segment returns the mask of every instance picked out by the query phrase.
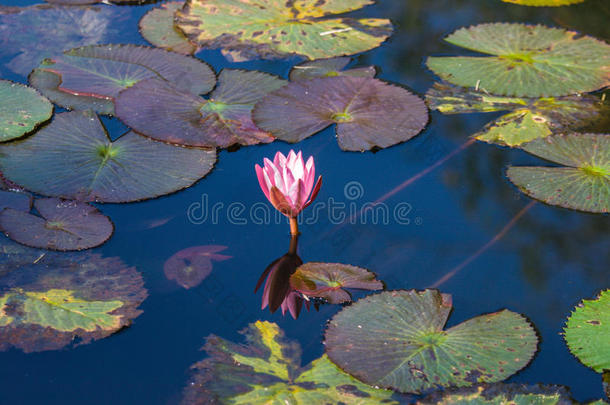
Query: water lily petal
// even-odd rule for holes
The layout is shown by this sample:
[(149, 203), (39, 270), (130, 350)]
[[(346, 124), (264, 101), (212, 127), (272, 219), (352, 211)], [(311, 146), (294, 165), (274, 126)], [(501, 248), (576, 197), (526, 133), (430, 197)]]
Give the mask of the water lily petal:
[(257, 164), (256, 163), (255, 168), (255, 169), (259, 183), (260, 186), (267, 199), (269, 199), (269, 190), (268, 179), (265, 178), (265, 174), (262, 167), (261, 167)]

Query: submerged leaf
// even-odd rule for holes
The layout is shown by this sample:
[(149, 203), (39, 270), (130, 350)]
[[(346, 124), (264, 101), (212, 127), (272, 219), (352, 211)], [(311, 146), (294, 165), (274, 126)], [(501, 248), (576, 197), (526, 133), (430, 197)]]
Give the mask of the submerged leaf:
[(558, 164), (564, 165), (564, 167), (520, 166), (512, 166), (507, 169), (508, 178), (527, 195), (551, 205), (588, 212), (601, 213), (610, 212), (610, 135), (600, 134), (570, 134), (568, 135), (554, 135), (525, 144), (522, 148), (529, 153)]
[(375, 67), (371, 66), (348, 69), (343, 70), (350, 62), (352, 58), (346, 57), (337, 57), (337, 58), (314, 60), (304, 62), (293, 67), (290, 73), (290, 81), (306, 80), (324, 77), (348, 76), (361, 77), (368, 77), (373, 78), (377, 74)]
[(0, 216), (2, 211), (6, 208), (10, 208), (14, 210), (29, 212), (31, 208), (32, 204), (32, 196), (29, 194), (24, 192), (10, 191), (0, 190)]
[(114, 230), (113, 225), (109, 218), (100, 213), (97, 209), (89, 204), (52, 198), (35, 200), (34, 207), (41, 216), (37, 216), (23, 211), (8, 208), (0, 213), (0, 229), (6, 233), (8, 237), (18, 242), (31, 247), (64, 251), (89, 249), (100, 245), (110, 238)]
[(391, 399), (392, 392), (367, 386), (342, 371), (323, 356), (304, 368), (300, 367), (301, 349), (297, 343), (286, 340), (283, 333), (276, 324), (262, 321), (257, 321), (242, 332), (246, 337), (248, 345), (236, 344), (215, 336), (210, 336), (204, 348), (210, 357), (192, 366), (195, 374), (184, 391), (183, 404), (231, 403), (255, 405), (276, 403), (301, 405), (320, 404), (357, 404), (361, 405), (386, 404), (399, 404)]
[(176, 12), (176, 23), (192, 42), (207, 48), (221, 48), (231, 50), (248, 51), (253, 57), (257, 55), (263, 58), (283, 57), (295, 54), (304, 56), (310, 59), (318, 59), (359, 53), (379, 46), (393, 32), (389, 19), (335, 17), (335, 15), (358, 9), (373, 3), (373, 0), (300, 0), (296, 1), (274, 0), (233, 0), (229, 2), (222, 0), (188, 0), (182, 10)]
[(600, 115), (600, 103), (598, 98), (590, 95), (580, 96), (570, 96), (555, 98), (521, 98), (490, 95), (484, 92), (466, 90), (466, 89), (439, 83), (435, 83), (433, 87), (426, 93), (426, 99), (430, 108), (438, 110), (446, 114), (484, 112), (511, 111), (490, 123), (482, 131), (472, 136), (479, 140), (513, 147), (536, 139), (545, 137), (569, 127), (584, 126)]
[(290, 284), (293, 289), (309, 297), (325, 298), (330, 304), (338, 304), (351, 301), (351, 295), (344, 289), (378, 290), (383, 288), (383, 284), (376, 278), (375, 274), (365, 269), (359, 267), (337, 263), (323, 263), (309, 262), (298, 267), (295, 273), (290, 276)]
[(0, 171), (10, 180), (34, 192), (48, 196), (88, 201), (111, 202), (128, 202), (157, 197), (188, 187), (203, 177), (211, 170), (216, 159), (215, 150), (177, 147), (148, 139), (130, 131), (111, 142), (105, 129), (97, 116), (90, 112), (75, 112), (59, 113), (51, 124), (26, 139), (0, 146)]
[(158, 7), (151, 10), (140, 20), (139, 24), (140, 32), (145, 39), (154, 46), (178, 53), (183, 54), (193, 54), (197, 51), (197, 47), (189, 41), (179, 29), (174, 25), (174, 13), (183, 6), (183, 2), (174, 1), (165, 3)]
[(519, 24), (499, 23), (490, 23), (460, 29), (446, 38), (449, 43), (492, 56), (428, 57), (427, 66), (443, 79), (459, 86), (480, 88), (494, 94), (523, 97), (544, 97), (559, 96), (594, 91), (610, 84), (610, 45), (594, 38), (563, 29)]
[(248, 71), (225, 69), (220, 73), (217, 86), (207, 99), (186, 92), (164, 81), (156, 79), (145, 80), (122, 92), (116, 101), (116, 114), (125, 123), (139, 133), (158, 140), (182, 145), (214, 147), (228, 147), (235, 144), (248, 145), (272, 142), (274, 139), (269, 133), (258, 128), (252, 121), (251, 112), (254, 105), (268, 93), (282, 87), (287, 82), (276, 76), (256, 71)]
[(121, 91), (143, 80), (153, 78), (170, 81), (179, 90), (195, 95), (209, 92), (214, 86), (216, 78), (211, 68), (201, 60), (160, 49), (133, 45), (101, 45), (73, 49), (66, 51), (61, 55), (45, 60), (30, 75), (30, 83), (54, 102), (68, 109), (85, 110), (92, 110), (102, 114), (114, 114), (113, 101)]
[(35, 90), (24, 85), (4, 80), (0, 80), (0, 142), (11, 140), (22, 136), (32, 131), (41, 123), (51, 118), (53, 111), (53, 106), (46, 98), (42, 96)]
[(527, 365), (536, 351), (537, 337), (531, 325), (522, 315), (506, 310), (476, 317), (443, 331), (452, 306), (450, 297), (435, 290), (420, 291), (401, 291), (385, 292), (364, 298), (345, 308), (330, 320), (325, 336), (326, 352), (331, 360), (345, 371), (368, 384), (395, 389), (402, 392), (419, 393), (447, 386), (466, 386), (481, 382), (494, 382), (503, 380)]
[(184, 249), (171, 256), (164, 264), (164, 273), (168, 280), (174, 280), (180, 285), (186, 289), (192, 288), (197, 286), (212, 272), (212, 261), (222, 261), (230, 259), (232, 257), (216, 253), (227, 249), (226, 246), (209, 245), (205, 246), (196, 246)]
[[(70, 344), (80, 345), (106, 337), (126, 326), (142, 312), (137, 308), (147, 296), (141, 275), (132, 268), (128, 268), (118, 259), (78, 253), (66, 254), (48, 253), (31, 262), (17, 261), (0, 262), (0, 351), (16, 347), (28, 352), (59, 349)], [(5, 273), (3, 269), (16, 269)]]
[(417, 405), (454, 405), (458, 404), (463, 405), (529, 405), (533, 404), (546, 405), (572, 405), (574, 403), (567, 389), (562, 386), (554, 386), (538, 385), (530, 386), (515, 384), (507, 384), (497, 383), (495, 384), (482, 384), (472, 387), (446, 390), (442, 392), (436, 393), (419, 401)]
[(427, 109), (423, 100), (403, 88), (372, 78), (371, 77), (331, 77), (293, 82), (268, 95), (256, 105), (253, 111), (253, 121), (262, 129), (266, 130), (279, 139), (292, 143), (300, 141), (335, 123), (338, 141), (341, 149), (349, 151), (363, 151), (378, 147), (385, 148), (410, 139), (419, 133), (425, 126), (428, 120)]
[(601, 373), (610, 369), (610, 290), (606, 290), (601, 292), (598, 298), (594, 300), (583, 300), (575, 309), (570, 316), (564, 329), (565, 333), (565, 339), (572, 354), (575, 356), (585, 365), (592, 368), (597, 372)]

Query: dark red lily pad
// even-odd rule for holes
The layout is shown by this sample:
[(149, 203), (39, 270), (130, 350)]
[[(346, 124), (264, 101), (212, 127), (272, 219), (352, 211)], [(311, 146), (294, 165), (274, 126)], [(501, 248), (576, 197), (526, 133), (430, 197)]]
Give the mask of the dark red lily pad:
[(145, 80), (122, 92), (116, 101), (116, 114), (125, 123), (139, 133), (161, 141), (190, 146), (226, 147), (236, 144), (247, 145), (272, 142), (274, 139), (269, 133), (258, 128), (252, 121), (251, 112), (253, 106), (267, 94), (283, 86), (287, 82), (276, 76), (260, 72), (225, 69), (220, 73), (217, 86), (207, 100), (184, 91), (165, 81), (155, 79)]
[(296, 272), (290, 276), (290, 284), (293, 289), (309, 297), (323, 298), (332, 304), (338, 304), (351, 301), (351, 295), (344, 289), (378, 290), (383, 288), (383, 283), (377, 279), (374, 273), (362, 268), (345, 264), (335, 263), (323, 263), (312, 262), (304, 264), (297, 268)]
[(169, 81), (179, 90), (192, 94), (203, 94), (209, 92), (214, 86), (216, 79), (214, 72), (206, 63), (196, 58), (167, 51), (163, 49), (132, 45), (99, 45), (72, 49), (58, 56), (45, 60), (30, 76), (30, 83), (55, 103), (69, 109), (83, 110), (90, 109), (102, 114), (113, 114), (114, 110), (112, 102), (121, 91), (134, 85), (140, 81), (151, 78), (156, 78)]
[(255, 106), (252, 115), (256, 125), (279, 139), (293, 143), (298, 142), (333, 124), (337, 124), (336, 132), (340, 148), (349, 151), (360, 151), (369, 150), (375, 147), (385, 148), (410, 139), (419, 133), (426, 125), (428, 118), (427, 109), (423, 100), (403, 88), (369, 77), (344, 77), (322, 78), (293, 82), (271, 93)]
[(31, 209), (32, 201), (32, 197), (30, 194), (23, 192), (10, 191), (0, 190), (0, 212), (6, 208), (10, 208), (14, 210), (22, 211), (27, 212)]
[(19, 210), (8, 208), (0, 212), (0, 228), (12, 239), (18, 242), (31, 247), (63, 251), (88, 249), (100, 245), (110, 238), (114, 229), (113, 225), (109, 218), (100, 213), (96, 208), (86, 203), (52, 198), (35, 200), (34, 205), (40, 216), (38, 216)]
[(79, 253), (60, 253), (48, 252), (36, 260), (28, 262), (0, 262), (0, 338), (0, 352), (16, 346), (26, 352), (34, 352), (60, 349), (69, 345), (78, 346), (106, 337), (131, 324), (132, 320), (143, 312), (137, 308), (147, 296), (141, 274), (132, 267), (127, 267), (119, 258), (104, 258), (98, 255)]
[(338, 58), (322, 59), (307, 61), (293, 67), (290, 73), (290, 81), (306, 80), (318, 78), (342, 76), (365, 77), (373, 78), (377, 74), (375, 66), (360, 67), (348, 69), (344, 69), (351, 61), (351, 57), (336, 57)]
[(173, 280), (186, 289), (192, 288), (197, 286), (211, 273), (213, 266), (211, 261), (224, 261), (233, 257), (217, 253), (228, 248), (226, 246), (212, 245), (206, 246), (196, 246), (184, 249), (176, 253), (167, 260), (164, 265), (164, 272), (168, 280)]

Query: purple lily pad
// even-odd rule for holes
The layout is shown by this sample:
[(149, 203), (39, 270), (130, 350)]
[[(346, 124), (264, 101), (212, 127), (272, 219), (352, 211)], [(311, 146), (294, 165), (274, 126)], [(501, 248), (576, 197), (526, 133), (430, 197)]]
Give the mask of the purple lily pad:
[(422, 131), (428, 120), (427, 109), (423, 100), (405, 89), (373, 78), (344, 76), (322, 78), (294, 82), (269, 94), (255, 106), (252, 115), (256, 125), (279, 139), (293, 143), (298, 142), (333, 124), (337, 124), (336, 130), (339, 146), (345, 151), (360, 151), (369, 150), (375, 147), (385, 148), (410, 139)]
[(293, 289), (307, 296), (312, 297), (322, 298), (333, 304), (338, 304), (351, 301), (351, 295), (344, 289), (378, 290), (383, 289), (383, 283), (376, 279), (375, 274), (365, 269), (359, 267), (337, 263), (324, 263), (310, 262), (299, 266), (296, 271), (290, 278), (290, 284)]
[(53, 198), (35, 200), (34, 205), (40, 216), (10, 208), (3, 210), (0, 214), (0, 228), (12, 239), (27, 246), (46, 249), (63, 251), (88, 249), (102, 244), (112, 235), (114, 228), (110, 219), (102, 214), (94, 207), (86, 203), (64, 200)]
[(167, 260), (164, 265), (164, 272), (168, 280), (173, 280), (186, 289), (192, 288), (197, 286), (211, 273), (213, 266), (211, 261), (224, 261), (233, 257), (217, 253), (228, 248), (226, 246), (212, 245), (206, 246), (196, 246), (184, 249), (176, 253)]
[(32, 204), (32, 197), (29, 193), (10, 191), (0, 190), (0, 212), (6, 208), (10, 208), (14, 210), (27, 212), (30, 211)]
[(215, 74), (206, 63), (198, 59), (157, 48), (132, 45), (99, 45), (72, 49), (59, 56), (44, 60), (38, 68), (34, 70), (30, 76), (30, 83), (55, 103), (69, 109), (83, 110), (90, 109), (102, 114), (113, 114), (114, 110), (112, 102), (121, 90), (128, 88), (145, 79), (156, 78), (169, 81), (179, 90), (191, 94), (203, 94), (208, 92), (214, 87), (216, 80)]
[(372, 66), (344, 69), (351, 61), (351, 57), (336, 57), (338, 58), (323, 59), (307, 61), (293, 67), (290, 73), (290, 81), (308, 80), (318, 78), (342, 76), (365, 77), (375, 78), (376, 72), (376, 67)]
[(190, 146), (226, 147), (236, 144), (247, 145), (272, 142), (274, 139), (269, 133), (258, 128), (252, 121), (251, 112), (253, 106), (267, 94), (285, 85), (286, 81), (276, 76), (260, 72), (225, 69), (220, 73), (217, 86), (207, 100), (184, 91), (165, 81), (155, 79), (145, 80), (121, 92), (115, 103), (117, 116), (129, 126), (139, 133), (161, 141)]
[(0, 169), (5, 177), (33, 192), (47, 196), (86, 201), (111, 202), (130, 202), (157, 197), (188, 187), (206, 175), (212, 168), (216, 160), (216, 152), (212, 150), (180, 147), (155, 141), (131, 131), (111, 141), (98, 117), (90, 111), (80, 112), (75, 111), (58, 114), (52, 122), (34, 135), (18, 141), (0, 145)]

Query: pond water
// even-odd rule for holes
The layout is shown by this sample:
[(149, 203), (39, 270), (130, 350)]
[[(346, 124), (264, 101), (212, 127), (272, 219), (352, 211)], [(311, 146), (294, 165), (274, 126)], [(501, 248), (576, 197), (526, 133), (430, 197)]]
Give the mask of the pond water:
[[(313, 156), (323, 183), (316, 202), (324, 205), (316, 217), (301, 226), (298, 254), (305, 261), (348, 263), (372, 270), (388, 289), (422, 289), (433, 286), (453, 296), (453, 311), (447, 326), (505, 308), (525, 315), (535, 326), (540, 338), (537, 355), (526, 368), (509, 378), (507, 382), (567, 385), (578, 402), (604, 397), (600, 375), (571, 356), (561, 334), (567, 317), (582, 298), (593, 298), (610, 284), (610, 222), (607, 215), (584, 213), (538, 203), (523, 194), (505, 177), (508, 164), (537, 164), (540, 160), (522, 151), (480, 142), (471, 144), (437, 167), (383, 200), (390, 214), (387, 220), (351, 216), (460, 147), (484, 125), (505, 113), (442, 114), (432, 110), (427, 128), (412, 140), (374, 152), (344, 152), (338, 147), (332, 127), (293, 145), (283, 142), (221, 150), (214, 170), (192, 187), (163, 197), (129, 204), (96, 204), (113, 221), (116, 230), (108, 242), (90, 251), (119, 259), (141, 272), (149, 295), (140, 307), (144, 311), (130, 326), (111, 336), (82, 346), (26, 354), (15, 348), (0, 353), (0, 403), (5, 404), (108, 404), (178, 404), (190, 376), (189, 367), (206, 356), (200, 349), (210, 333), (234, 342), (243, 342), (239, 331), (258, 319), (277, 323), (289, 339), (297, 340), (303, 348), (303, 365), (324, 353), (323, 337), (327, 322), (342, 306), (324, 304), (317, 310), (303, 311), (297, 319), (261, 308), (262, 293), (252, 291), (267, 265), (287, 251), (290, 241), (286, 218), (277, 215), (261, 191), (253, 167), (279, 151), (301, 150), (304, 156)], [(485, 22), (524, 22), (569, 28), (607, 41), (610, 37), (608, 2), (589, 0), (579, 5), (555, 8), (522, 7), (495, 0), (378, 0), (376, 4), (353, 13), (358, 16), (391, 18), (396, 30), (387, 43), (354, 57), (353, 66), (377, 66), (379, 79), (404, 86), (422, 97), (437, 79), (423, 63), (429, 55), (457, 55), (461, 50), (441, 40), (458, 28)], [(200, 285), (186, 290), (164, 275), (164, 264), (175, 252), (197, 245), (222, 245), (230, 259), (215, 261), (210, 275)], [(121, 11), (119, 19), (108, 13), (109, 23), (99, 42), (147, 44), (137, 31), (138, 20), (155, 5), (98, 7)], [(225, 68), (254, 69), (287, 77), (290, 68), (301, 59), (230, 63), (215, 49), (196, 53), (218, 72)], [(26, 83), (26, 77), (5, 65), (15, 56), (2, 49), (1, 78)], [(115, 118), (101, 118), (114, 139), (126, 131), (126, 126)], [(251, 215), (251, 206), (265, 207), (271, 218), (267, 222)], [(5, 0), (2, 5), (27, 6), (36, 2)], [(608, 133), (608, 126), (602, 123), (593, 132)], [(18, 27), (13, 35), (25, 35), (26, 27)], [(499, 234), (497, 242), (485, 248)], [(400, 218), (394, 213), (402, 207)]]

